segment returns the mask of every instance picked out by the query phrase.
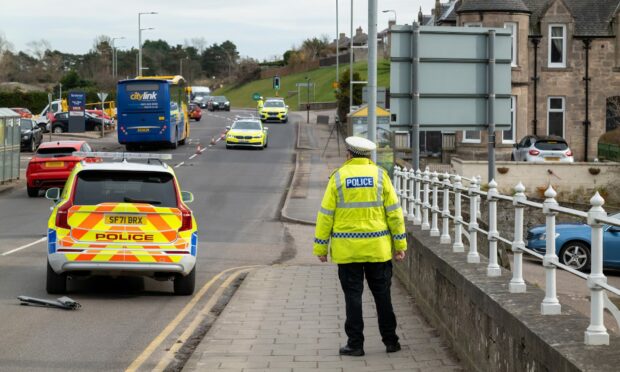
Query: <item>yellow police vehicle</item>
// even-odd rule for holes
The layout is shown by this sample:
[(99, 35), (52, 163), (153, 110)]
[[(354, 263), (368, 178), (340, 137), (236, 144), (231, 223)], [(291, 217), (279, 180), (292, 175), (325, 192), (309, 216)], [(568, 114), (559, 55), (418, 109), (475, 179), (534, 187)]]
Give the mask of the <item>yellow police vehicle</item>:
[(172, 158), (169, 154), (158, 155), (134, 153), (73, 153), (87, 158), (112, 159), (121, 160), (114, 162), (82, 162), (75, 166), (63, 189), (55, 188), (47, 190), (46, 197), (55, 203), (48, 221), (47, 292), (51, 294), (67, 292), (67, 278), (75, 276), (104, 275), (116, 276), (133, 275), (147, 276), (160, 280), (172, 280), (175, 295), (192, 295), (195, 287), (197, 247), (197, 223), (187, 204), (194, 200), (191, 192), (181, 191), (173, 169), (162, 161)]
[(226, 148), (228, 149), (241, 146), (246, 147), (254, 147), (262, 150), (268, 146), (268, 128), (263, 126), (261, 121), (253, 117), (247, 118), (241, 118), (237, 117), (231, 127), (227, 127), (226, 140)]
[(286, 105), (284, 99), (280, 98), (267, 98), (264, 102), (263, 107), (259, 110), (260, 120), (263, 122), (269, 122), (267, 121), (286, 123), (288, 122), (288, 105)]

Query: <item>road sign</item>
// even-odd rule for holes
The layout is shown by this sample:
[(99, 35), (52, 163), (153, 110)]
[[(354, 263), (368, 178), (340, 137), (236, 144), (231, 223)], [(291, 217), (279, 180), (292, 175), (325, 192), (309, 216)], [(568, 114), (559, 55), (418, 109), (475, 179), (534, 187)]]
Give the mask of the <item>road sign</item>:
[[(392, 30), (393, 38), (391, 56), (391, 98), (392, 126), (409, 127), (414, 123), (413, 112), (414, 100), (419, 93), (419, 101), (417, 107), (419, 118), (418, 122), (420, 130), (481, 130), (488, 127), (490, 114), (487, 109), (490, 95), (495, 94), (493, 114), (497, 131), (511, 129), (510, 101), (511, 91), (511, 35), (509, 30), (474, 27), (447, 27), (421, 26), (415, 43), (411, 26), (395, 26)], [(489, 55), (491, 31), (495, 32), (494, 55)], [(417, 91), (413, 91), (413, 83), (417, 83)], [(412, 45), (418, 46), (414, 52)]]
[(495, 130), (511, 130), (511, 69), (512, 39), (510, 30), (501, 28), (420, 26), (414, 22), (412, 26), (394, 26), (391, 30), (392, 36), (391, 59), (391, 130), (411, 129), (413, 163), (414, 169), (419, 169), (419, 130), (488, 130), (489, 181), (494, 178), (495, 140)]
[(259, 100), (261, 96), (260, 93), (253, 93), (252, 96), (252, 100), (257, 101)]
[(100, 101), (103, 102), (104, 102), (108, 95), (109, 94), (104, 92), (100, 92), (98, 93), (97, 94), (97, 95)]
[(280, 88), (280, 77), (276, 75), (276, 76), (273, 77), (273, 89), (275, 90), (279, 90)]

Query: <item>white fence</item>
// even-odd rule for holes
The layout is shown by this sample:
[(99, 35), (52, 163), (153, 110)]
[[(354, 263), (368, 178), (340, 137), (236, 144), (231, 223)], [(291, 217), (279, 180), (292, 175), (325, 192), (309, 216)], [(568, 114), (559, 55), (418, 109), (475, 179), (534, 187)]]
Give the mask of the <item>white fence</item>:
[[(620, 290), (607, 284), (607, 280), (603, 272), (603, 232), (611, 226), (620, 226), (620, 219), (610, 218), (603, 208), (604, 200), (597, 192), (590, 200), (591, 208), (586, 212), (560, 206), (555, 199), (556, 193), (550, 185), (545, 194), (546, 200), (542, 203), (527, 201), (524, 184), (519, 183), (514, 187), (514, 196), (501, 195), (497, 190), (498, 184), (493, 180), (488, 184), (488, 191), (481, 191), (481, 177), (468, 178), (453, 174), (410, 170), (396, 166), (394, 170), (394, 185), (407, 220), (429, 232), (430, 236), (439, 237), (441, 244), (451, 244), (453, 252), (464, 252), (463, 235), (469, 240), (469, 249), (465, 259), (470, 264), (480, 264), (477, 242), (477, 233), (487, 235), (489, 254), (487, 276), (493, 277), (502, 275), (498, 261), (497, 248), (498, 240), (511, 245), (513, 254), (512, 275), (509, 285), (510, 293), (524, 293), (527, 287), (523, 277), (523, 253), (540, 258), (546, 275), (545, 296), (541, 304), (541, 315), (556, 315), (562, 312), (556, 289), (556, 269), (562, 269), (582, 279), (589, 289), (591, 298), (590, 325), (585, 331), (585, 345), (609, 345), (609, 337), (603, 318), (605, 307), (611, 312), (620, 326), (620, 312), (608, 298), (605, 290), (620, 296)], [(526, 206), (538, 209), (546, 218), (546, 237), (556, 237), (556, 214), (561, 213), (584, 219), (591, 228), (590, 274), (586, 274), (559, 262), (555, 239), (546, 239), (546, 250), (544, 255), (526, 247), (524, 239), (524, 210)], [(514, 208), (514, 237), (512, 241), (502, 237), (497, 229), (497, 204), (499, 200), (511, 202)], [(488, 205), (488, 231), (480, 228), (477, 222), (480, 217), (480, 206), (483, 197)], [(469, 199), (469, 222), (464, 221), (462, 214), (462, 201), (464, 197)], [(454, 242), (450, 234), (451, 220), (454, 225)], [(438, 206), (441, 192), (442, 207)], [(455, 208), (450, 208), (451, 197)], [(441, 232), (438, 224), (441, 217)]]

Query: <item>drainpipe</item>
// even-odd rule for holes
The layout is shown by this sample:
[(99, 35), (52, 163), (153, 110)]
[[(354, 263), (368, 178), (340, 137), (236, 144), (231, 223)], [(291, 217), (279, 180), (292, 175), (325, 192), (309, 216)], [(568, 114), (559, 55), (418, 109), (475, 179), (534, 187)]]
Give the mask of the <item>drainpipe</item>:
[(534, 64), (533, 68), (534, 72), (534, 76), (530, 79), (533, 81), (533, 91), (534, 96), (533, 105), (533, 110), (534, 114), (533, 121), (533, 134), (537, 136), (537, 128), (538, 124), (537, 115), (537, 108), (538, 94), (537, 96), (539, 78), (538, 71), (538, 51), (540, 40), (540, 36), (535, 36), (531, 38), (531, 40), (534, 47)]
[(585, 51), (585, 75), (583, 79), (585, 82), (585, 110), (584, 131), (585, 142), (584, 151), (584, 159), (587, 163), (588, 159), (588, 153), (589, 131), (590, 122), (589, 119), (589, 84), (590, 80), (589, 71), (589, 52), (591, 48), (592, 39), (583, 39), (583, 47)]

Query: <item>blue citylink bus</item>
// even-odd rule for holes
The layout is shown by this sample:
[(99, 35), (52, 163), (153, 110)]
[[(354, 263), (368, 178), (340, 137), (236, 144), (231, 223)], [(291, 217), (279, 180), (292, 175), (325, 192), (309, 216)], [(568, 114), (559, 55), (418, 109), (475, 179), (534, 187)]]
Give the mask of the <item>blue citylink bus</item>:
[(173, 148), (184, 144), (189, 136), (189, 124), (188, 107), (189, 99), (185, 80), (180, 76), (152, 76), (120, 81), (117, 86), (117, 114), (118, 122), (117, 126), (119, 143), (126, 146), (127, 151), (137, 151), (141, 145), (166, 145)]

